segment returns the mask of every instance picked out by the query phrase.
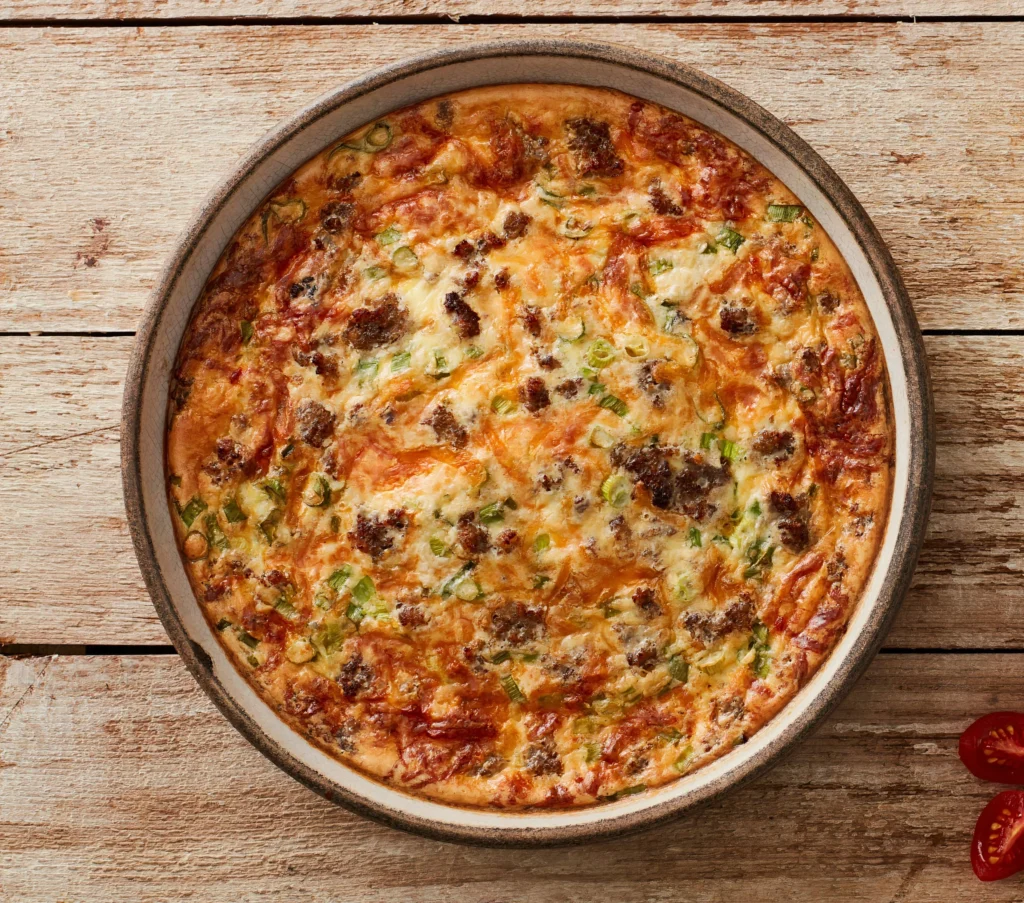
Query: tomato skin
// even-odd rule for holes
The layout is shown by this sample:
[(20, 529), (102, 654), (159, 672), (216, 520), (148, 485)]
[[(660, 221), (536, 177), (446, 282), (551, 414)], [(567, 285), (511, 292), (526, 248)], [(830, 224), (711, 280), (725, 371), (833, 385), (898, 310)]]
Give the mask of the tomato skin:
[(959, 743), (959, 757), (971, 773), (983, 780), (1001, 783), (1024, 784), (1024, 713), (1014, 712), (995, 712), (978, 719), (961, 735)]
[(971, 854), (972, 866), (977, 877), (983, 881), (993, 881), (1008, 877), (1024, 869), (1024, 791), (1002, 791), (983, 810), (977, 822), (972, 842)]

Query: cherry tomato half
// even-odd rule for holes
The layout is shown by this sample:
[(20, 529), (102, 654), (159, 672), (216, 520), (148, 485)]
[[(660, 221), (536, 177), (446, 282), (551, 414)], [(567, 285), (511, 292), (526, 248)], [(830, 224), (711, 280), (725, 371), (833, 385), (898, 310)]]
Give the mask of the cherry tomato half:
[(962, 734), (959, 743), (959, 756), (966, 767), (976, 776), (982, 779), (995, 782), (1024, 784), (1024, 713), (1010, 712), (996, 712), (978, 719)]
[(983, 881), (991, 881), (1004, 878), (1024, 869), (1024, 791), (1003, 791), (996, 796), (981, 813), (974, 832), (971, 855), (972, 865), (976, 875)]

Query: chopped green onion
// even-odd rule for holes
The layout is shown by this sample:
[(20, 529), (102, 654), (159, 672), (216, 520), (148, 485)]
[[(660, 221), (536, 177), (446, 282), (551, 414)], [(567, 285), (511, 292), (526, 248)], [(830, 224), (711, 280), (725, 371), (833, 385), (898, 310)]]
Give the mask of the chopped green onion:
[(630, 292), (640, 299), (645, 300), (649, 297), (651, 293), (647, 291), (644, 285), (639, 282), (635, 282), (629, 285)]
[(683, 749), (680, 755), (673, 764), (673, 767), (679, 772), (684, 772), (686, 769), (693, 756), (692, 746), (688, 745), (683, 748)]
[(341, 522), (341, 518), (337, 515), (332, 515), (330, 522), (330, 526), (331, 532), (336, 533), (340, 532)]
[(220, 526), (215, 513), (210, 513), (204, 519), (204, 523), (206, 527), (206, 535), (210, 545), (221, 550), (228, 549), (228, 541)]
[(195, 520), (201, 513), (207, 509), (207, 504), (201, 499), (199, 495), (194, 495), (183, 508), (179, 508), (179, 515), (187, 528), (190, 528)]
[(719, 451), (721, 458), (733, 461), (737, 459), (739, 455), (739, 448), (735, 443), (729, 440), (719, 439)]
[(700, 254), (717, 254), (717, 246), (714, 242), (710, 241), (705, 241), (700, 248)]
[(378, 234), (374, 237), (378, 243), (383, 246), (389, 245), (397, 241), (401, 236), (401, 232), (393, 225)]
[(689, 529), (688, 535), (690, 546), (694, 548), (700, 548), (702, 545), (702, 540), (700, 530), (694, 526)]
[(353, 600), (347, 607), (345, 615), (351, 622), (357, 625), (366, 617), (366, 613), (361, 604)]
[(272, 217), (280, 223), (292, 223), (301, 221), (306, 217), (307, 207), (305, 201), (299, 198), (290, 198), (279, 201), (271, 201), (262, 215), (261, 225), (264, 241), (269, 244), (269, 222)]
[(599, 401), (599, 407), (610, 410), (620, 417), (625, 417), (628, 412), (628, 405), (624, 401), (613, 395), (610, 394), (605, 396)]
[(303, 494), (303, 501), (306, 506), (317, 508), (327, 507), (331, 503), (332, 493), (330, 484), (326, 476), (322, 474), (312, 474), (307, 482), (306, 488)]
[(601, 427), (595, 427), (592, 431), (590, 437), (590, 446), (604, 449), (611, 448), (615, 443), (615, 439), (611, 434)]
[(364, 274), (367, 279), (373, 281), (382, 278), (387, 274), (387, 270), (383, 267), (378, 265), (374, 265), (364, 269)]
[(361, 359), (356, 363), (355, 371), (359, 376), (361, 382), (366, 378), (372, 379), (376, 377), (379, 369), (379, 363), (377, 359), (369, 358), (371, 359)]
[(771, 222), (793, 222), (800, 216), (803, 211), (803, 207), (799, 205), (769, 204), (767, 207), (767, 219)]
[(394, 355), (391, 361), (390, 368), (392, 372), (398, 372), (409, 368), (411, 364), (411, 353), (407, 350)]
[(673, 269), (673, 263), (667, 259), (658, 259), (650, 262), (648, 266), (649, 273), (656, 276)]
[(563, 196), (550, 191), (538, 183), (536, 183), (541, 196), (540, 198), (541, 202), (553, 207), (559, 209), (565, 205), (565, 200)]
[(564, 334), (558, 333), (559, 340), (570, 344), (578, 342), (583, 339), (586, 334), (586, 325), (584, 320), (581, 316), (578, 321), (578, 327), (568, 331)]
[(763, 578), (764, 574), (772, 565), (775, 546), (767, 544), (767, 539), (759, 536), (750, 546), (747, 553), (747, 560), (749, 565), (745, 570), (743, 575), (744, 579), (754, 579), (759, 580)]
[(588, 389), (588, 395), (599, 395), (605, 392), (607, 387), (603, 384), (598, 382), (593, 382)]
[(597, 195), (597, 188), (593, 185), (586, 184), (581, 186), (577, 189), (577, 195), (585, 197), (591, 197)]
[(232, 498), (226, 503), (222, 509), (226, 519), (230, 523), (237, 523), (245, 521), (247, 517), (238, 504), (236, 499)]
[(500, 522), (504, 520), (503, 504), (500, 502), (496, 502), (483, 507), (479, 512), (479, 517), (481, 522), (485, 524), (491, 524)]
[(546, 534), (539, 534), (534, 541), (534, 550), (539, 553), (547, 550), (550, 546), (550, 535), (545, 533)]
[(810, 253), (810, 261), (815, 262), (819, 261), (820, 251), (818, 247), (813, 247)]
[(454, 591), (456, 597), (463, 601), (475, 601), (484, 595), (481, 587), (476, 581), (466, 577), (455, 586)]
[(310, 637), (310, 641), (320, 654), (326, 657), (340, 646), (344, 639), (344, 630), (340, 622), (332, 621), (323, 625)]
[(180, 488), (182, 481), (181, 476), (172, 474), (169, 478), (169, 481), (171, 485), (177, 488)]
[(432, 374), (435, 379), (441, 379), (450, 376), (450, 372), (448, 369), (448, 363), (444, 352), (436, 348), (433, 352), (435, 367), (435, 372)]
[(667, 668), (671, 677), (675, 680), (685, 684), (688, 680), (689, 666), (687, 662), (679, 655), (674, 655), (667, 661)]
[(247, 632), (243, 629), (239, 629), (238, 634), (238, 638), (242, 643), (250, 648), (256, 648), (259, 644), (259, 640)]
[(739, 247), (745, 242), (745, 238), (738, 232), (730, 227), (725, 225), (717, 237), (718, 242), (731, 250), (735, 254)]
[(695, 411), (699, 419), (713, 430), (720, 430), (724, 426), (727, 419), (727, 413), (723, 404), (717, 392), (714, 394), (716, 407), (715, 412), (706, 416), (701, 412), (700, 407), (695, 404)]
[(599, 338), (592, 343), (587, 353), (587, 359), (591, 366), (600, 369), (607, 366), (615, 360), (616, 354), (614, 347), (604, 339)]
[(546, 575), (538, 574), (533, 577), (533, 589), (540, 589), (547, 583), (552, 579)]
[(269, 478), (262, 483), (261, 487), (264, 491), (271, 499), (284, 503), (286, 500), (286, 490), (283, 483), (280, 479), (276, 478)]
[(584, 743), (585, 757), (586, 764), (592, 764), (597, 761), (600, 756), (600, 748), (598, 744), (594, 743)]
[(646, 784), (639, 784), (623, 788), (611, 794), (600, 797), (604, 801), (612, 801), (640, 793), (647, 789)]
[(700, 443), (700, 448), (704, 450), (710, 450), (716, 438), (715, 433), (705, 432), (701, 434)]
[(526, 702), (527, 698), (520, 688), (514, 677), (510, 674), (501, 676), (500, 681), (502, 686), (510, 700), (515, 703), (522, 704)]
[(359, 138), (355, 142), (341, 144), (331, 152), (331, 157), (342, 148), (364, 153), (377, 153), (388, 147), (391, 143), (393, 135), (390, 125), (382, 121), (373, 125)]
[(188, 561), (193, 562), (197, 562), (204, 559), (208, 556), (210, 548), (210, 544), (206, 535), (199, 531), (191, 531), (187, 535), (183, 544), (184, 554)]
[(816, 391), (810, 386), (803, 385), (798, 388), (797, 395), (800, 402), (806, 404), (811, 404), (815, 402), (816, 398)]
[(484, 350), (475, 345), (471, 345), (464, 351), (465, 357), (472, 359), (477, 359), (483, 356)]
[(433, 554), (439, 557), (448, 557), (451, 553), (450, 548), (438, 537), (431, 537), (429, 540), (429, 545)]
[(360, 604), (364, 604), (374, 597), (376, 594), (375, 586), (372, 580), (369, 576), (363, 576), (355, 585), (352, 590), (352, 595)]
[(287, 459), (294, 449), (294, 444), (289, 443), (281, 450), (280, 455), (282, 459)]
[(218, 631), (222, 631), (226, 629), (231, 626), (231, 621), (225, 618), (221, 618), (217, 623), (216, 628)]
[(298, 612), (288, 599), (283, 596), (277, 600), (274, 606), (276, 611), (288, 620), (295, 620), (298, 616)]
[(583, 222), (572, 216), (570, 216), (565, 223), (563, 229), (563, 234), (568, 238), (574, 240), (578, 240), (587, 236), (594, 228), (593, 224), (589, 222)]
[(240, 322), (240, 332), (242, 344), (247, 345), (251, 340), (254, 334), (254, 328), (252, 323), (246, 319)]
[(647, 341), (641, 336), (628, 336), (624, 343), (624, 350), (627, 356), (634, 359), (641, 359), (647, 356), (649, 349)]
[(503, 663), (511, 658), (511, 653), (507, 650), (501, 650), (490, 658), (488, 661), (492, 664), (499, 664)]
[(346, 564), (332, 573), (328, 578), (326, 582), (335, 592), (340, 592), (351, 576), (352, 572), (351, 566)]
[(419, 259), (413, 250), (405, 245), (397, 249), (392, 256), (392, 261), (397, 268), (404, 271), (408, 271), (414, 269), (419, 263)]
[(440, 588), (440, 594), (443, 599), (446, 599), (453, 594), (454, 589), (465, 576), (476, 567), (476, 561), (468, 561), (459, 568)]
[(613, 508), (622, 508), (628, 503), (631, 493), (628, 479), (620, 474), (613, 474), (606, 478), (601, 485), (601, 495)]
[(278, 525), (280, 522), (282, 514), (280, 509), (275, 509), (270, 515), (259, 524), (260, 530), (268, 544), (272, 544), (275, 539)]
[(762, 511), (759, 501), (756, 498), (751, 504), (748, 509), (749, 512), (752, 516), (757, 517), (761, 515)]
[(498, 414), (505, 414), (510, 412), (515, 409), (516, 405), (514, 401), (502, 395), (496, 395), (491, 402), (491, 407), (492, 411)]

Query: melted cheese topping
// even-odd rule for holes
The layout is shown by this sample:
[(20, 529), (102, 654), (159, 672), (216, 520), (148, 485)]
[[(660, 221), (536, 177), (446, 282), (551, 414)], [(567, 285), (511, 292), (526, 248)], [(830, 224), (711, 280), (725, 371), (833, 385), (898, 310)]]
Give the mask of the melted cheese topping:
[(887, 516), (891, 446), (883, 360), (865, 302), (829, 238), (782, 184), (732, 144), (688, 119), (611, 91), (545, 86), (505, 86), (460, 93), (396, 112), (315, 157), (281, 185), (239, 232), (211, 276), (180, 350), (172, 396), (167, 452), (170, 496), (195, 593), (235, 662), (291, 724), (338, 757), (384, 781), (444, 801), (506, 807), (583, 805), (644, 790), (699, 768), (750, 736), (792, 696), (834, 645), (868, 576)]

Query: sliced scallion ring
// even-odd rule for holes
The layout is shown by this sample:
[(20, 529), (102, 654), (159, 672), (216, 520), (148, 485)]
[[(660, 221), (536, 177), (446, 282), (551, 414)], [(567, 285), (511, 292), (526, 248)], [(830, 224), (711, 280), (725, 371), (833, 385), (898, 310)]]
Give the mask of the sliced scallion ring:
[(264, 241), (269, 244), (269, 223), (272, 217), (280, 224), (300, 222), (305, 218), (307, 211), (306, 202), (300, 198), (289, 198), (281, 200), (269, 202), (261, 217), (261, 225)]
[(206, 535), (198, 531), (191, 531), (187, 535), (183, 545), (184, 554), (189, 562), (196, 562), (205, 559), (209, 553), (210, 545)]
[(627, 336), (624, 342), (623, 347), (627, 357), (634, 359), (643, 359), (649, 354), (649, 346), (646, 340), (641, 336), (637, 335)]
[(631, 492), (628, 479), (621, 474), (613, 474), (606, 478), (601, 485), (601, 495), (613, 508), (623, 508), (629, 501)]
[(564, 333), (559, 333), (558, 337), (560, 341), (572, 344), (581, 341), (586, 334), (586, 325), (584, 320), (581, 316), (576, 323), (571, 328), (567, 328)]
[(342, 149), (365, 153), (377, 153), (385, 149), (391, 144), (393, 136), (392, 127), (386, 122), (382, 121), (376, 123), (352, 143), (343, 143), (331, 153), (330, 157)]
[(609, 365), (615, 360), (616, 354), (615, 348), (603, 338), (599, 338), (592, 343), (587, 353), (587, 359), (591, 366), (599, 369)]
[(563, 234), (568, 238), (574, 240), (579, 240), (585, 238), (592, 231), (594, 227), (593, 223), (581, 221), (571, 215), (566, 221), (563, 227)]
[(496, 395), (491, 402), (491, 407), (492, 411), (498, 414), (505, 414), (514, 410), (516, 406), (515, 402), (503, 395)]
[(483, 596), (483, 591), (479, 584), (473, 579), (466, 577), (457, 584), (454, 589), (454, 593), (457, 598), (463, 601), (475, 601)]
[(702, 412), (700, 405), (695, 402), (695, 411), (699, 419), (710, 427), (712, 431), (720, 430), (724, 427), (727, 417), (727, 413), (717, 391), (714, 396), (715, 404), (710, 410)]
[(302, 501), (309, 507), (320, 508), (328, 506), (331, 501), (332, 493), (329, 481), (324, 474), (312, 474), (307, 482)]
[(606, 449), (612, 447), (615, 443), (614, 437), (607, 431), (601, 427), (595, 427), (592, 431), (590, 437), (590, 445), (593, 447)]
[(399, 270), (406, 271), (412, 270), (418, 266), (419, 260), (416, 254), (407, 246), (401, 246), (396, 250), (392, 256), (392, 262)]

